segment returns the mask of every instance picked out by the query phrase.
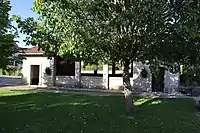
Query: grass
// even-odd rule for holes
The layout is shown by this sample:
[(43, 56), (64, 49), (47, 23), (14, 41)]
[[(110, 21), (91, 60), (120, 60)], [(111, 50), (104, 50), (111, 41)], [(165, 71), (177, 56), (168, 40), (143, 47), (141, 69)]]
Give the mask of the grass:
[(123, 97), (112, 96), (108, 97), (102, 97), (70, 94), (40, 93), (33, 92), (11, 91), (2, 90), (0, 94), (0, 133), (200, 133), (200, 119), (196, 115), (193, 101), (188, 99), (163, 99), (141, 98), (137, 98), (135, 103), (136, 107), (134, 113), (134, 119), (125, 118), (124, 102)]

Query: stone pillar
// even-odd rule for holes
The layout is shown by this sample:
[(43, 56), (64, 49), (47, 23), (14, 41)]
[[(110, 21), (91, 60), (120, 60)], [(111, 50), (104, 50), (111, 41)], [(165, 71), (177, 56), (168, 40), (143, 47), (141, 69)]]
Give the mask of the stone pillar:
[(131, 69), (132, 73), (132, 77), (133, 76), (132, 80), (132, 84), (131, 84), (134, 90), (135, 88), (135, 83), (134, 85), (135, 80), (134, 82), (135, 78), (134, 75), (135, 77), (135, 72), (134, 74), (135, 71), (134, 70), (136, 66), (136, 63), (134, 62), (132, 62), (132, 71)]
[[(56, 85), (56, 64), (57, 62), (56, 57), (53, 57), (50, 61), (50, 68), (52, 71), (51, 70), (51, 75), (47, 76), (49, 75), (45, 74), (46, 78), (47, 79), (43, 79), (46, 80), (47, 84), (47, 86), (52, 87), (55, 85)], [(44, 70), (45, 72), (45, 70), (47, 66), (45, 66)]]
[(132, 62), (131, 67), (131, 73), (133, 77), (132, 78), (132, 85), (131, 83), (133, 90), (134, 88), (134, 62)]
[(75, 62), (75, 79), (76, 83), (75, 81), (75, 87), (81, 87), (81, 62)]
[(42, 70), (44, 70), (42, 68), (42, 64), (40, 64), (39, 71), (39, 86), (43, 86), (43, 76), (44, 78), (43, 74), (44, 74)]
[(104, 89), (109, 89), (109, 67), (106, 63), (106, 65), (103, 65), (103, 85)]

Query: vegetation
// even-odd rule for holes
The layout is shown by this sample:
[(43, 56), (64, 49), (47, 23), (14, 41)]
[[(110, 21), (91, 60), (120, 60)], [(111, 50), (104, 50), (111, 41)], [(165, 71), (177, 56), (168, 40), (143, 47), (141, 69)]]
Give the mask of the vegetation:
[(199, 86), (200, 86), (200, 67), (198, 65), (188, 66), (185, 65), (181, 67), (181, 80), (180, 84), (184, 86), (188, 86), (192, 87), (190, 86), (196, 86), (194, 85)]
[[(61, 10), (53, 3), (50, 8), (46, 9), (46, 8), (39, 9), (40, 4), (43, 4), (39, 2), (39, 6), (37, 2), (35, 2), (35, 4), (33, 8), (33, 11), (37, 13), (39, 17), (35, 19), (31, 17), (27, 18), (24, 20), (19, 16), (13, 16), (13, 20), (14, 20), (18, 23), (18, 27), (21, 31), (23, 33), (27, 35), (25, 41), (27, 45), (29, 45), (38, 46), (44, 50), (46, 55), (50, 58), (55, 57), (59, 55), (69, 60), (74, 60), (78, 58), (71, 49), (75, 49), (74, 43), (72, 40), (72, 35), (70, 31), (70, 27), (66, 25), (65, 24), (64, 22), (68, 20), (62, 20), (62, 15), (58, 15), (64, 10)], [(54, 70), (52, 74), (53, 74), (53, 80), (52, 82), (54, 86), (55, 84), (56, 72), (56, 58), (54, 58), (53, 68)]]
[[(95, 65), (93, 65), (87, 64), (89, 65), (82, 66), (81, 69), (84, 70), (92, 70), (92, 72), (95, 68)], [(98, 65), (98, 70), (103, 70), (103, 65)], [(112, 66), (109, 66), (109, 70), (112, 70)]]
[(22, 76), (21, 71), (22, 70), (16, 70), (15, 68), (11, 68), (9, 69), (5, 69), (7, 70), (0, 69), (0, 75), (14, 76)]
[(12, 9), (11, 8), (9, 0), (1, 0), (0, 3), (0, 58), (0, 68), (6, 68), (7, 65), (10, 64), (11, 61), (10, 58), (11, 57), (14, 50), (15, 45), (14, 44), (14, 34), (12, 32), (13, 27), (10, 25), (11, 21), (9, 20), (9, 16), (8, 12)]
[(124, 110), (124, 98), (119, 96), (105, 97), (68, 94), (39, 93), (26, 91), (27, 92), (17, 91), (4, 91), (0, 90), (0, 112), (1, 116), (0, 123), (1, 126), (0, 131), (8, 133), (12, 132), (21, 133), (19, 132), (28, 133), (39, 133), (43, 132), (54, 133), (58, 132), (63, 133), (67, 132), (70, 133), (90, 132), (95, 133), (99, 132), (106, 133), (121, 133), (123, 132), (130, 133), (134, 132), (139, 133), (167, 133), (171, 132), (173, 133), (177, 132), (188, 133), (200, 133), (200, 119), (196, 115), (193, 101), (189, 99), (163, 99), (141, 98), (136, 98), (135, 103), (136, 106), (134, 119), (127, 117)]
[(117, 62), (121, 62), (123, 66), (123, 83), (125, 90), (125, 96), (130, 100), (127, 100), (127, 105), (131, 106), (132, 104), (131, 92), (133, 88), (131, 87), (129, 73), (129, 67), (132, 61), (139, 61), (149, 65), (153, 73), (159, 65), (163, 65), (172, 72), (177, 72), (178, 65), (191, 64), (198, 64), (200, 57), (198, 53), (200, 51), (198, 34), (199, 32), (199, 24), (195, 24), (199, 22), (199, 1), (195, 0), (163, 0), (152, 1), (146, 0), (140, 1), (136, 0), (72, 0), (58, 1), (52, 0), (35, 0), (34, 11), (39, 14), (39, 18), (35, 20), (33, 18), (29, 18), (22, 20), (18, 17), (16, 19), (22, 32), (28, 35), (26, 42), (34, 45), (38, 45), (48, 52), (61, 55), (65, 58), (69, 58), (76, 59), (93, 64), (97, 64), (100, 62), (108, 63)]
[[(55, 26), (57, 25), (52, 22), (48, 22), (50, 21), (47, 19), (42, 18), (35, 20), (32, 18), (28, 18), (24, 20), (26, 21), (22, 21), (20, 16), (13, 16), (13, 20), (16, 20), (17, 24), (18, 22), (18, 28), (20, 28), (22, 33), (24, 33), (27, 35), (26, 40), (25, 39), (27, 45), (39, 46), (39, 48), (42, 48), (45, 52), (46, 55), (51, 58), (57, 56), (62, 43), (59, 37), (63, 37), (61, 33), (63, 32), (59, 30), (56, 30)], [(54, 58), (53, 69), (54, 69), (53, 74), (53, 79), (52, 84), (55, 85), (56, 71), (56, 58)], [(57, 19), (56, 17), (55, 19)]]

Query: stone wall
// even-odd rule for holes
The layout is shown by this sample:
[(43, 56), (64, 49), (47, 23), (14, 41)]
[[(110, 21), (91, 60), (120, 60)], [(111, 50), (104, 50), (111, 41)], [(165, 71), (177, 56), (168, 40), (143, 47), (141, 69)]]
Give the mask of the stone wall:
[[(134, 62), (133, 65), (133, 78), (132, 80), (133, 84), (133, 88), (137, 91), (141, 92), (142, 91), (151, 91), (152, 89), (152, 75), (150, 71), (149, 66), (145, 65), (141, 64), (143, 63), (138, 62)], [(141, 73), (142, 69), (144, 69), (144, 67), (147, 71), (147, 73), (148, 73), (146, 78), (143, 78), (140, 73)]]
[[(138, 91), (151, 91), (152, 89), (152, 75), (148, 65), (145, 65), (139, 62), (134, 62), (133, 65), (133, 88), (137, 90)], [(179, 73), (174, 74), (166, 70), (165, 69), (164, 84), (164, 92), (171, 93), (177, 91), (178, 91), (179, 83)], [(140, 73), (141, 73), (142, 69), (146, 68), (144, 69), (146, 69), (148, 73), (147, 78), (143, 78)]]
[(178, 91), (179, 83), (179, 73), (174, 74), (168, 71), (165, 71), (164, 84), (164, 89), (165, 87), (164, 91), (168, 93), (172, 93)]
[[(57, 76), (56, 79), (56, 83), (58, 86), (75, 87), (93, 88), (112, 89), (118, 89), (122, 90), (123, 88), (123, 81), (122, 77), (108, 77), (108, 73), (109, 73), (108, 69), (108, 65), (104, 65), (103, 68), (103, 77), (91, 76), (81, 76), (81, 69), (80, 62), (76, 62), (75, 65), (75, 76)], [(30, 75), (31, 65), (38, 65), (40, 66), (39, 77), (39, 86), (51, 86), (52, 84), (52, 75), (50, 76), (46, 75), (45, 70), (48, 66), (49, 67), (53, 70), (53, 60), (54, 59), (50, 60), (46, 57), (27, 57), (23, 62), (23, 67), (22, 72), (25, 80), (27, 84), (30, 84)], [(151, 91), (152, 89), (152, 75), (148, 66), (141, 63), (137, 62), (133, 63), (133, 78), (130, 78), (131, 85), (132, 85), (135, 90), (140, 92), (143, 91)], [(164, 82), (165, 86), (165, 92), (169, 92), (174, 91), (171, 89), (177, 90), (177, 89), (179, 85), (179, 74), (173, 74), (167, 71), (165, 71), (165, 78)], [(146, 78), (141, 77), (141, 72), (144, 68), (146, 69), (148, 73)]]
[(76, 76), (56, 76), (56, 85), (59, 86), (71, 87), (75, 87), (76, 82), (75, 77)]
[[(88, 88), (101, 89), (105, 89), (103, 82), (103, 77), (91, 76), (81, 76), (81, 87), (84, 88)], [(75, 87), (76, 83), (76, 81), (75, 76), (56, 76), (56, 84), (59, 86), (71, 87)], [(109, 77), (109, 89), (116, 90), (122, 90), (123, 88), (123, 81), (122, 77)], [(131, 79), (131, 85), (132, 83), (132, 77)]]
[(103, 78), (102, 77), (90, 76), (81, 76), (81, 84), (83, 88), (99, 88), (97, 89), (101, 88), (104, 88), (103, 83)]

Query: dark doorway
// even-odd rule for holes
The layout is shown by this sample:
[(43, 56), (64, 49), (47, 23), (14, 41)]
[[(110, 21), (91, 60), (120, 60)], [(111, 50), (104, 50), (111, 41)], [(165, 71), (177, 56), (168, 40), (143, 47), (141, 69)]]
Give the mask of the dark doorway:
[(59, 56), (55, 57), (57, 58), (56, 69), (56, 76), (75, 76), (75, 61), (66, 60), (62, 58)]
[(31, 80), (31, 85), (39, 85), (39, 65), (31, 65), (31, 72), (30, 76)]
[(152, 74), (152, 91), (155, 92), (163, 92), (164, 90), (164, 82), (165, 68), (163, 67), (159, 67), (159, 69), (157, 71)]

